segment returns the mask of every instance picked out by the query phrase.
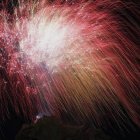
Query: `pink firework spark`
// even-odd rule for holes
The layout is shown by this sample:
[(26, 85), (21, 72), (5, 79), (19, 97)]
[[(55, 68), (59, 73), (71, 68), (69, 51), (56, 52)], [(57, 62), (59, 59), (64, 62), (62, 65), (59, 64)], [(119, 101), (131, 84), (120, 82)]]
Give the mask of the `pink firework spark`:
[[(8, 112), (8, 106), (12, 106), (17, 113), (23, 112), (24, 115), (31, 118), (37, 110), (43, 110), (47, 112), (48, 107), (53, 115), (61, 116), (61, 112), (65, 112), (72, 116), (78, 121), (83, 122), (88, 119), (93, 119), (98, 125), (102, 125), (105, 119), (112, 118), (116, 123), (118, 118), (124, 122), (126, 117), (122, 107), (136, 124), (140, 124), (139, 107), (139, 81), (140, 77), (139, 72), (138, 57), (139, 49), (137, 43), (129, 39), (122, 31), (123, 27), (129, 32), (133, 25), (137, 25), (135, 22), (127, 21), (127, 14), (124, 20), (115, 13), (122, 9), (126, 9), (131, 12), (134, 6), (127, 5), (119, 1), (115, 2), (111, 1), (98, 1), (90, 2), (76, 2), (72, 3), (66, 2), (62, 4), (59, 2), (54, 2), (50, 4), (48, 1), (19, 1), (19, 6), (14, 9), (14, 13), (11, 21), (8, 21), (8, 14), (3, 10), (0, 15), (0, 40), (1, 50), (0, 63), (1, 67), (0, 88), (0, 95), (1, 104), (0, 109), (4, 117)], [(130, 34), (138, 35), (139, 27), (137, 26)], [(44, 106), (47, 102), (47, 107)]]

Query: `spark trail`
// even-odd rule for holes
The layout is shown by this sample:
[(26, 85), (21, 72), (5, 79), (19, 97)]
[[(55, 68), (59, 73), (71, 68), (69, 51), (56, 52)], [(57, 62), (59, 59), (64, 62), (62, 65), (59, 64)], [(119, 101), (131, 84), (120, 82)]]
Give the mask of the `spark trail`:
[[(140, 81), (138, 58), (139, 49), (137, 44), (122, 33), (121, 28), (126, 19), (123, 20), (112, 12), (125, 8), (127, 6), (120, 1), (115, 2), (109, 1), (102, 1), (89, 2), (75, 2), (71, 4), (67, 2), (63, 3), (55, 2), (51, 3), (43, 1), (33, 2), (35, 1), (19, 1), (19, 6), (14, 9), (13, 20), (10, 22), (5, 18), (9, 16), (5, 11), (1, 11), (0, 25), (0, 38), (1, 56), (0, 60), (1, 68), (1, 88), (0, 95), (1, 104), (0, 108), (5, 115), (8, 111), (2, 109), (12, 105), (17, 113), (21, 112), (28, 117), (32, 116), (36, 110), (40, 110), (48, 111), (47, 108), (53, 114), (61, 117), (61, 113), (63, 112), (67, 113), (76, 120), (82, 122), (92, 118), (98, 125), (102, 125), (103, 121), (112, 118), (117, 123), (118, 119), (125, 121), (126, 116), (122, 108), (128, 113), (130, 117), (136, 124), (140, 125), (139, 106), (139, 79)], [(131, 22), (126, 22), (129, 29), (132, 27)], [(133, 33), (138, 34), (137, 30)], [(45, 107), (45, 102), (47, 103), (47, 107)], [(130, 11), (132, 8), (127, 7)], [(139, 27), (136, 28), (138, 31)], [(5, 77), (2, 76), (4, 73)]]

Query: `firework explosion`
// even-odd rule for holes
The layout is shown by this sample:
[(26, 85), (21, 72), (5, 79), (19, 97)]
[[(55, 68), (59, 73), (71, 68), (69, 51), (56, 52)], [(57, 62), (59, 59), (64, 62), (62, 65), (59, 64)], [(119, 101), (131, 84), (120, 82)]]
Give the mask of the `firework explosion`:
[[(5, 10), (1, 10), (0, 17), (0, 91), (0, 110), (2, 113), (2, 117), (8, 116), (8, 106), (11, 106), (15, 109), (16, 113), (22, 113), (27, 117), (32, 118), (37, 110), (46, 112), (49, 111), (52, 115), (61, 116), (61, 112), (68, 114), (78, 122), (83, 122), (92, 118), (96, 123), (98, 125), (102, 125), (105, 120), (113, 119), (118, 124), (118, 119), (125, 121), (126, 117), (124, 111), (127, 113), (136, 124), (140, 125), (139, 110), (139, 74), (138, 55), (139, 51), (138, 46), (135, 42), (130, 40), (127, 36), (122, 33), (121, 28), (125, 22), (114, 13), (122, 8), (126, 7), (126, 5), (120, 1), (115, 2), (109, 1), (79, 2), (63, 2), (33, 1), (24, 1), (20, 0), (15, 8), (13, 14), (9, 15)], [(127, 27), (130, 28), (133, 26), (131, 22), (126, 22)], [(139, 27), (137, 27), (137, 31), (134, 35), (139, 34)], [(127, 7), (129, 10), (134, 7)]]

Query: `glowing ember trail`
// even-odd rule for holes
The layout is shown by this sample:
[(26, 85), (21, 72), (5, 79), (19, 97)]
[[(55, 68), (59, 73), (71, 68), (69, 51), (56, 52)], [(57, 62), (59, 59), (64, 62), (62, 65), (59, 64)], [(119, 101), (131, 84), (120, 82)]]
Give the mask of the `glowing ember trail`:
[[(70, 115), (75, 120), (78, 122), (83, 122), (89, 119), (93, 119), (97, 125), (102, 125), (105, 120), (112, 118), (116, 123), (118, 119), (125, 121), (126, 117), (124, 111), (128, 113), (132, 120), (139, 125), (140, 124), (139, 107), (139, 84), (140, 80), (138, 60), (138, 56), (139, 50), (137, 44), (130, 40), (121, 31), (121, 25), (126, 22), (113, 14), (113, 10), (119, 10), (126, 7), (119, 1), (115, 3), (111, 1), (107, 1), (99, 0), (100, 1), (88, 2), (79, 2), (71, 4), (66, 3), (62, 4), (55, 2), (51, 3), (43, 1), (39, 2), (19, 2), (19, 6), (14, 9), (13, 20), (9, 22), (7, 19), (8, 15), (5, 11), (1, 11), (0, 15), (0, 72), (0, 111), (3, 112), (4, 117), (8, 111), (7, 107), (12, 105), (17, 113), (23, 112), (24, 115), (31, 118), (37, 110), (45, 112), (49, 111), (54, 115), (61, 116), (62, 112)], [(131, 23), (127, 22), (127, 26), (131, 28)]]

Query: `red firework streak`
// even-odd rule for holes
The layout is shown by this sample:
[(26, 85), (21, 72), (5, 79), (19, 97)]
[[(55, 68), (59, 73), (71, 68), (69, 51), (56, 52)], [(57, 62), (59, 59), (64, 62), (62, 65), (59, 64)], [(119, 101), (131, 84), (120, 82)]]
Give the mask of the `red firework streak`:
[(35, 2), (36, 1), (21, 1), (18, 2), (18, 7), (15, 8), (13, 14), (9, 16), (6, 10), (1, 10), (0, 17), (0, 109), (2, 117), (8, 116), (8, 107), (14, 108), (15, 112), (19, 114), (23, 114), (28, 118), (33, 118), (36, 111), (41, 111), (45, 112), (50, 111), (52, 115), (55, 115), (61, 117), (61, 112), (68, 114), (78, 122), (82, 123), (91, 119), (99, 126), (103, 125), (105, 121), (114, 120), (114, 122), (118, 123), (118, 119), (125, 123), (126, 116), (126, 112), (136, 124), (140, 125), (139, 88), (140, 77), (139, 73), (140, 68), (138, 63), (139, 45), (136, 40), (140, 32), (139, 26), (133, 17), (129, 17), (129, 13), (132, 15), (139, 14), (136, 6), (131, 3), (124, 3), (120, 1), (114, 2), (111, 0), (99, 0), (92, 2), (76, 2), (50, 2), (43, 0)]

